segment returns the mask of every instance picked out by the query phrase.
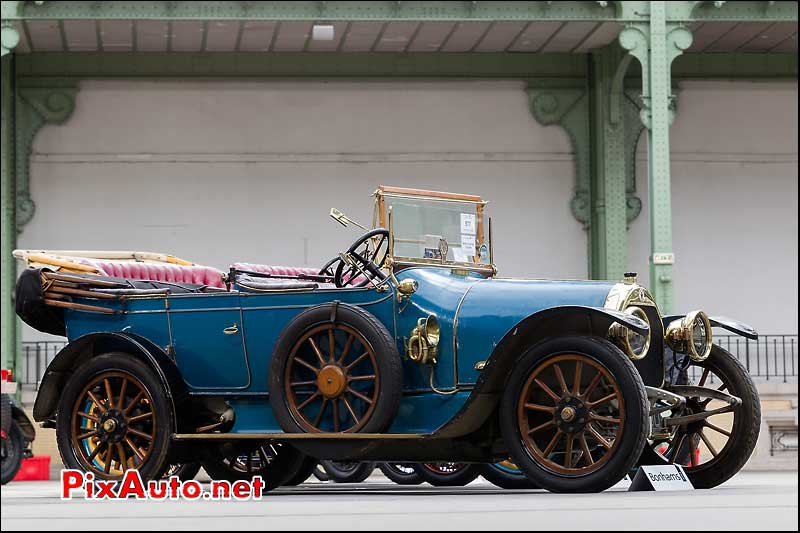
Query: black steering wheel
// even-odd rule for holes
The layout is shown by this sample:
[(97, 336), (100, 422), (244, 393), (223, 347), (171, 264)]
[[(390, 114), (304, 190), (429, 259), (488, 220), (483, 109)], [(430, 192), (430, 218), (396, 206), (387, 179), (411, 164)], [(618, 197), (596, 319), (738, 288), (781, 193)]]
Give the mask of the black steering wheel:
[(331, 259), (322, 267), (320, 269), (317, 275), (319, 276), (323, 276), (332, 280), (336, 277), (335, 276), (336, 268), (342, 261), (341, 257), (337, 256)]
[[(366, 233), (351, 245), (346, 254), (353, 259), (354, 264), (350, 265), (341, 260), (336, 269), (334, 280), (335, 285), (340, 288), (349, 286), (356, 287), (363, 287), (377, 279), (383, 281), (387, 276), (380, 269), (385, 265), (388, 255), (388, 230), (381, 228), (377, 228)], [(357, 282), (359, 277), (363, 278)]]

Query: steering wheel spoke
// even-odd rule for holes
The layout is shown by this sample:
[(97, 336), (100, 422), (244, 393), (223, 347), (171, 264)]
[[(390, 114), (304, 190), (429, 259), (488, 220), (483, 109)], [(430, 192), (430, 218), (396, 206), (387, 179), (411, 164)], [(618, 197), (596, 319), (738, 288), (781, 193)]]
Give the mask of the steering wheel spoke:
[(341, 257), (334, 273), (334, 282), (337, 287), (363, 287), (377, 280), (382, 281), (387, 277), (381, 270), (384, 266), (388, 257), (388, 230), (379, 227), (368, 232), (361, 237), (347, 250), (346, 255), (352, 259), (353, 264), (347, 265)]

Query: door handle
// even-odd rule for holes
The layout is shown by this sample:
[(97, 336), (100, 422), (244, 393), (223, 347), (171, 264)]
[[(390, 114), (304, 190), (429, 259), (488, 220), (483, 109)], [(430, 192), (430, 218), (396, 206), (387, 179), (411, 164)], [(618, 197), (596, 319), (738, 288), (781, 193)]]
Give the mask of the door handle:
[(238, 333), (238, 327), (235, 323), (233, 326), (227, 327), (223, 329), (224, 334), (228, 335), (232, 335)]

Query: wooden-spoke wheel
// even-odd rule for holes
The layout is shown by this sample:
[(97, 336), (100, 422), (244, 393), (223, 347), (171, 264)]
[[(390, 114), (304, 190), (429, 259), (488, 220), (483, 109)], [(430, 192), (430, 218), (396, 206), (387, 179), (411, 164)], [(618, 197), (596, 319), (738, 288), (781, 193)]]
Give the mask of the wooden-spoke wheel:
[(461, 463), (445, 462), (443, 463), (422, 463), (417, 466), (416, 470), (422, 479), (432, 485), (437, 486), (465, 486), (477, 478), (480, 473), (479, 466), (475, 464)]
[(374, 348), (357, 330), (345, 324), (329, 322), (312, 328), (299, 337), (291, 350), (285, 367), (284, 390), (288, 408), (295, 421), (307, 432), (357, 432), (364, 426), (372, 414), (379, 396), (381, 383), (378, 362)]
[(263, 443), (256, 448), (243, 453), (235, 453), (227, 457), (223, 458), (222, 462), (226, 467), (235, 472), (244, 474), (251, 478), (263, 472), (276, 460), (279, 450), (279, 445), (268, 443)]
[(687, 376), (691, 384), (730, 395), (739, 399), (742, 403), (735, 405), (700, 394), (688, 396), (685, 407), (673, 415), (680, 417), (692, 417), (688, 422), (675, 426), (668, 437), (655, 439), (650, 442), (652, 454), (647, 457), (662, 463), (676, 463), (682, 465), (697, 489), (716, 486), (732, 476), (742, 467), (752, 452), (758, 437), (760, 420), (760, 406), (755, 387), (747, 372), (735, 358), (723, 349), (715, 346), (707, 360), (694, 363), (688, 369)]
[[(731, 411), (712, 414), (704, 419), (678, 426), (668, 438), (654, 440), (651, 445), (654, 451), (670, 464), (677, 463), (689, 469), (699, 467), (712, 461), (724, 451), (730, 444), (736, 417), (736, 408)], [(706, 387), (722, 392), (730, 391), (729, 384), (708, 366), (706, 362), (695, 364), (700, 371), (700, 375), (696, 385), (700, 387)], [(689, 397), (682, 415), (687, 415), (725, 410), (727, 403), (709, 398)]]
[(158, 421), (150, 392), (138, 378), (127, 372), (119, 370), (110, 370), (96, 374), (78, 395), (70, 414), (71, 443), (80, 465), (100, 478), (112, 479), (122, 476), (127, 469), (138, 469), (147, 461), (153, 450)]
[(455, 473), (463, 469), (468, 466), (466, 463), (458, 463), (447, 462), (443, 463), (425, 463), (423, 464), (425, 468), (434, 473), (442, 475), (450, 475)]
[(517, 407), (517, 416), (523, 445), (532, 458), (545, 469), (557, 474), (567, 476), (583, 476), (600, 468), (612, 457), (623, 433), (625, 422), (625, 406), (620, 388), (608, 370), (593, 358), (580, 354), (562, 354), (545, 360), (534, 369), (523, 386)]
[(220, 447), (221, 454), (209, 457), (202, 461), (202, 466), (213, 480), (226, 480), (230, 481), (251, 480), (256, 476), (260, 476), (264, 481), (266, 490), (272, 490), (295, 476), (304, 465), (306, 457), (291, 446), (284, 444), (265, 441), (250, 444), (240, 443), (231, 447), (227, 446)]

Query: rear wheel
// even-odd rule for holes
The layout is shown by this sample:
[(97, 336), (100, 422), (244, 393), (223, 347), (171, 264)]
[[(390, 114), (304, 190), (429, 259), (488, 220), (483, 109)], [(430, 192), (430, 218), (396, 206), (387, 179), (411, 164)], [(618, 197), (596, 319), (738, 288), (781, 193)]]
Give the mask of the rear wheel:
[(415, 466), (416, 471), (418, 472), (423, 481), (435, 486), (464, 486), (470, 483), (477, 478), (480, 473), (479, 469), (476, 465), (465, 463), (420, 463)]
[(636, 462), (644, 446), (647, 434), (649, 406), (641, 377), (629, 359), (617, 347), (605, 340), (593, 337), (570, 336), (545, 341), (529, 349), (518, 362), (507, 384), (500, 409), (501, 430), (515, 464), (522, 469), (530, 480), (541, 487), (554, 492), (599, 492), (612, 486), (622, 479)]
[(381, 463), (377, 466), (383, 474), (389, 479), (395, 483), (401, 485), (417, 485), (423, 482), (422, 478), (411, 463)]
[(98, 479), (120, 479), (127, 469), (137, 469), (145, 480), (158, 478), (166, 467), (173, 424), (173, 414), (161, 382), (147, 365), (129, 354), (121, 353), (110, 353), (95, 357), (77, 369), (69, 379), (59, 402), (56, 433), (59, 450), (65, 467), (93, 473)]
[(480, 471), (482, 477), (496, 486), (506, 489), (535, 489), (539, 487), (527, 478), (524, 472), (520, 469), (511, 461), (502, 461), (504, 462), (483, 465)]
[(337, 483), (360, 483), (366, 480), (371, 474), (375, 467), (375, 463), (371, 462), (351, 462), (329, 461), (322, 461), (321, 463), (325, 471), (330, 479)]
[(19, 470), (22, 462), (25, 443), (21, 430), (16, 422), (11, 421), (2, 434), (2, 450), (1, 481), (3, 486), (13, 479)]
[(760, 430), (760, 403), (755, 386), (748, 372), (734, 356), (719, 346), (714, 346), (706, 361), (692, 363), (688, 370), (689, 374), (695, 378), (697, 386), (716, 390), (740, 398), (743, 403), (730, 409), (725, 402), (704, 397), (688, 397), (684, 411), (676, 414), (681, 416), (720, 411), (703, 419), (678, 426), (669, 438), (654, 440), (642, 455), (641, 464), (681, 464), (695, 488), (709, 488), (717, 486), (734, 476), (744, 465), (754, 450)]

